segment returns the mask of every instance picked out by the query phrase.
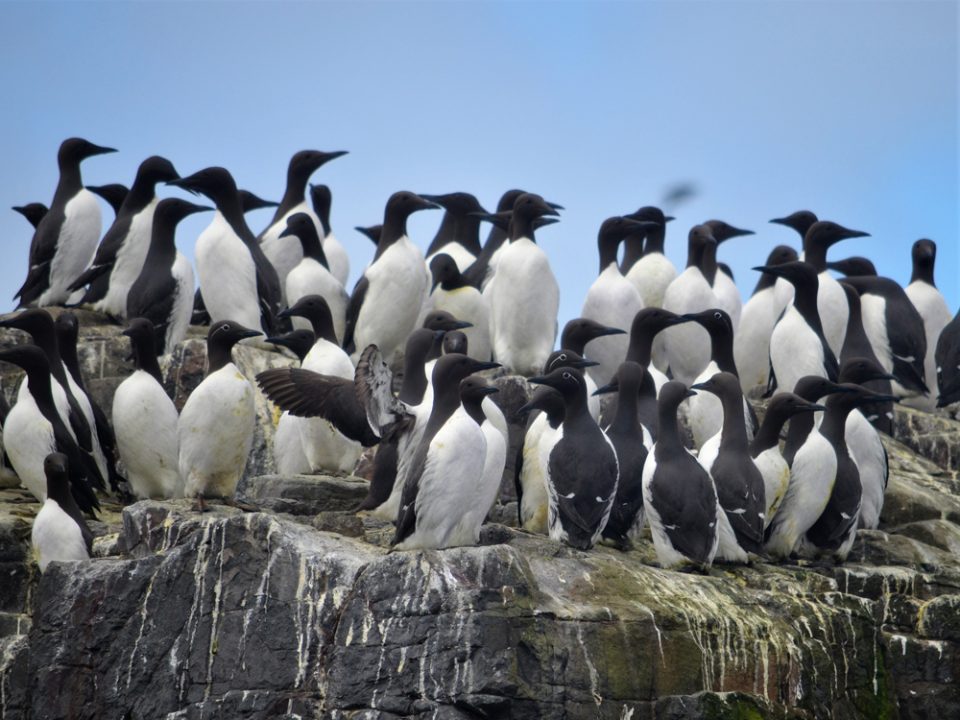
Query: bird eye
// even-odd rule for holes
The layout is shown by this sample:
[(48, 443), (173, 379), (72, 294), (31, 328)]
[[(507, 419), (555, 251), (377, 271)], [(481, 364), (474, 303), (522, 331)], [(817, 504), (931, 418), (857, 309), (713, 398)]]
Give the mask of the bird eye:
[(570, 373), (566, 372), (564, 372), (562, 377), (565, 379), (571, 379), (572, 377), (572, 375)]
[(722, 316), (720, 312), (715, 312), (714, 317), (719, 320)]
[(567, 359), (567, 358), (566, 354), (562, 354), (557, 358), (562, 361), (566, 361)]

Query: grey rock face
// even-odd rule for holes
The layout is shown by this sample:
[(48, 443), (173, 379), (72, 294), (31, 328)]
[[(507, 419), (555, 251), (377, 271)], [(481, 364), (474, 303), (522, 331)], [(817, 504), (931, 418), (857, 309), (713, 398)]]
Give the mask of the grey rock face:
[[(41, 578), (32, 559), (28, 531), (39, 505), (22, 490), (0, 489), (0, 720), (38, 718), (634, 718), (911, 718), (960, 716), (960, 562), (960, 488), (944, 446), (960, 443), (959, 425), (940, 417), (941, 445), (886, 439), (892, 472), (880, 530), (860, 532), (847, 565), (717, 567), (707, 576), (659, 570), (648, 539), (626, 554), (603, 546), (585, 554), (495, 523), (483, 527), (480, 546), (428, 552), (387, 553), (393, 526), (349, 512), (367, 491), (362, 479), (272, 475), (271, 442), (275, 409), (259, 397), (257, 445), (240, 492), (263, 512), (247, 513), (223, 506), (198, 515), (189, 501), (141, 502), (123, 509), (106, 501), (96, 532), (94, 561), (53, 564)], [(125, 371), (126, 340), (107, 327), (91, 326), (81, 356), (108, 398)], [(173, 354), (165, 371), (179, 405), (203, 375), (203, 340), (194, 336)], [(245, 345), (235, 355), (245, 375), (292, 362), (282, 355)], [(501, 376), (496, 397), (509, 421), (526, 398), (525, 380)], [(491, 520), (513, 522), (511, 467)], [(13, 392), (5, 374), (2, 391)]]

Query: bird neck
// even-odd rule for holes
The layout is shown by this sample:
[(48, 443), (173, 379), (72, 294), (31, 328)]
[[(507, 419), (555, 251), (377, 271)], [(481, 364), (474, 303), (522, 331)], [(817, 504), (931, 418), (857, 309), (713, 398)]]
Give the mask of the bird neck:
[(750, 297), (757, 295), (761, 291), (774, 287), (778, 278), (770, 273), (763, 272), (760, 277)]
[(824, 417), (819, 429), (820, 433), (836, 447), (838, 453), (846, 449), (845, 440), (845, 429), (846, 419), (853, 408), (834, 396), (827, 403), (827, 409), (824, 413)]
[(478, 425), (482, 425), (486, 418), (482, 406), (482, 397), (478, 399), (476, 398), (470, 397), (462, 401), (462, 405), (467, 413)]
[(624, 240), (624, 253), (621, 268), (622, 273), (625, 275), (644, 254), (644, 243), (645, 233), (633, 233), (627, 236)]
[(654, 253), (664, 254), (665, 238), (665, 226), (659, 226), (649, 230), (646, 234), (646, 238), (644, 248), (643, 255)]
[(65, 203), (83, 188), (83, 184), (79, 162), (71, 161), (67, 161), (59, 164), (59, 178), (57, 187), (52, 204)]
[(153, 227), (144, 267), (169, 267), (176, 257), (175, 235), (175, 227), (168, 223), (155, 221)]
[(42, 411), (44, 407), (55, 409), (52, 392), (52, 387), (51, 374), (47, 371), (41, 368), (31, 368), (26, 370), (26, 379), (29, 391), (38, 406)]
[(314, 228), (307, 228), (298, 236), (303, 250), (304, 256), (312, 259), (319, 263), (329, 270), (329, 265), (319, 235), (316, 233)]
[(921, 262), (914, 261), (911, 278), (910, 282), (924, 282), (933, 287), (936, 287), (934, 279), (934, 264), (933, 260), (925, 259)]
[(799, 287), (795, 286), (794, 300), (793, 303), (796, 309), (808, 324), (822, 337), (823, 333), (822, 323), (817, 302), (817, 286), (812, 286), (804, 285)]
[(811, 242), (804, 247), (804, 260), (812, 265), (819, 274), (827, 270), (826, 261), (827, 246), (820, 243)]
[(160, 367), (155, 353), (152, 349), (146, 350), (134, 347), (134, 360), (136, 369), (146, 372), (155, 378), (159, 384), (163, 385), (163, 379)]
[(425, 360), (425, 355), (410, 353), (404, 357), (404, 373), (398, 398), (403, 402), (412, 406), (419, 405), (423, 398), (428, 383), (424, 368)]
[(814, 412), (804, 413), (791, 417), (784, 448), (783, 455), (789, 464), (791, 464), (796, 453), (803, 444), (813, 429), (815, 423)]
[(144, 208), (155, 198), (155, 182), (151, 179), (142, 176), (138, 174), (117, 213), (130, 211), (134, 212)]
[(711, 334), (711, 346), (712, 358), (721, 372), (728, 372), (738, 376), (734, 355), (733, 346), (733, 336), (727, 332), (719, 332)]
[(616, 413), (610, 430), (618, 435), (635, 436), (640, 434), (638, 415), (639, 388), (632, 386), (621, 386), (618, 396)]
[(511, 218), (509, 226), (509, 238), (511, 242), (526, 238), (535, 243), (536, 243), (533, 223), (534, 219), (526, 216), (521, 213), (514, 212)]
[(601, 239), (598, 244), (599, 254), (599, 273), (603, 273), (609, 267), (617, 264), (617, 254), (619, 246), (619, 241), (606, 239)]
[(233, 362), (232, 355), (232, 346), (227, 346), (217, 343), (208, 343), (208, 368), (207, 377), (220, 369)]
[(424, 439), (428, 442), (440, 429), (454, 413), (460, 405), (460, 399), (457, 385), (452, 383), (450, 387), (437, 387), (437, 383), (434, 383), (434, 395), (431, 413), (426, 426)]
[(655, 333), (651, 333), (645, 329), (635, 332), (631, 332), (627, 351), (626, 360), (636, 362), (645, 367), (650, 367), (652, 351), (652, 344), (654, 339)]
[(676, 406), (667, 406), (658, 403), (658, 428), (656, 444), (656, 457), (658, 462), (665, 457), (686, 451), (682, 443), (678, 423)]
[(781, 414), (776, 412), (770, 412), (769, 408), (754, 438), (750, 444), (750, 453), (753, 458), (757, 458), (762, 453), (778, 445), (780, 433), (787, 418)]
[(71, 342), (60, 342), (59, 345), (61, 356), (63, 362), (77, 386), (82, 390), (84, 389), (84, 383), (80, 372), (76, 341)]
[(723, 409), (723, 422), (721, 432), (721, 446), (746, 452), (748, 448), (748, 440), (746, 431), (743, 398), (739, 393), (728, 393), (721, 398)]

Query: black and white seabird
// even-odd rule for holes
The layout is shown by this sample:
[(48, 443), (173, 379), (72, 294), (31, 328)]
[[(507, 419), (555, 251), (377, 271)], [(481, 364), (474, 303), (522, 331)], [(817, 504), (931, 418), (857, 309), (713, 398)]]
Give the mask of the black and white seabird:
[[(844, 384), (851, 391), (831, 396), (826, 402), (827, 409), (818, 432), (830, 443), (835, 462), (835, 468), (832, 474), (832, 486), (826, 495), (828, 499), (819, 515), (794, 547), (801, 557), (814, 558), (831, 555), (835, 562), (844, 562), (855, 540), (862, 504), (864, 487), (858, 467), (848, 447), (845, 430), (848, 413), (862, 403), (883, 399), (870, 391), (851, 384)], [(803, 473), (800, 451), (792, 468), (791, 489), (796, 485), (815, 484), (824, 480), (823, 475), (814, 479), (807, 473)], [(786, 504), (790, 494), (790, 488), (782, 512), (786, 511)]]
[(96, 439), (101, 449), (111, 490), (117, 491), (125, 479), (118, 471), (116, 465), (116, 442), (114, 433), (106, 415), (95, 399), (87, 390), (80, 368), (78, 353), (79, 323), (75, 314), (68, 311), (60, 312), (55, 321), (55, 330), (59, 352), (70, 378), (85, 398), (84, 405), (89, 404), (94, 420), (93, 426), (96, 432)]
[[(734, 357), (739, 373), (742, 389), (745, 394), (766, 391), (769, 379), (769, 350), (770, 340), (774, 327), (788, 305), (793, 291), (777, 293), (777, 285), (787, 282), (769, 273), (762, 273), (750, 299), (743, 307), (741, 319), (734, 336)], [(795, 261), (799, 258), (794, 248), (779, 244), (767, 256), (766, 266), (773, 266)]]
[(553, 348), (557, 333), (557, 313), (559, 305), (559, 288), (546, 254), (535, 242), (533, 221), (538, 217), (556, 215), (557, 211), (539, 195), (527, 193), (518, 197), (514, 204), (509, 233), (509, 243), (500, 249), (493, 279), (488, 287), (491, 313), (491, 330), (494, 358), (513, 373), (529, 376), (539, 372)]
[[(289, 272), (295, 267), (302, 257), (301, 245), (294, 237), (279, 237), (286, 226), (286, 219), (294, 213), (305, 212), (314, 220), (318, 233), (322, 233), (324, 229), (319, 219), (306, 201), (307, 184), (311, 175), (329, 161), (345, 155), (347, 151), (325, 152), (313, 150), (305, 150), (294, 153), (288, 165), (285, 193), (268, 227), (257, 238), (265, 254), (275, 269), (282, 288)], [(346, 284), (349, 273), (349, 259), (345, 250), (335, 237), (323, 238), (324, 248), (332, 273), (342, 285)]]
[[(340, 378), (351, 383), (355, 375), (354, 367), (349, 357), (338, 344), (333, 317), (326, 299), (319, 295), (308, 295), (301, 298), (290, 308), (281, 312), (280, 317), (302, 318), (310, 324), (315, 337), (313, 345), (301, 362), (301, 368), (332, 378)], [(299, 429), (303, 451), (311, 471), (351, 472), (363, 450), (362, 444), (355, 439), (345, 435), (323, 417), (298, 418), (296, 425)]]
[[(52, 393), (57, 410), (81, 449), (93, 453), (102, 478), (109, 475), (104, 453), (96, 433), (95, 416), (89, 399), (66, 369), (59, 351), (55, 323), (49, 312), (41, 308), (30, 308), (9, 316), (0, 322), (0, 327), (11, 327), (30, 333), (34, 343), (46, 354), (50, 374), (53, 378)], [(30, 391), (27, 383), (22, 383), (18, 391), (18, 400)]]
[[(806, 210), (799, 210), (787, 216), (770, 220), (770, 223), (782, 225), (791, 228), (799, 235), (801, 247), (806, 234), (810, 227), (819, 220), (813, 212)], [(782, 278), (778, 278), (775, 287), (776, 301), (779, 306), (786, 307), (793, 295), (793, 286)]]
[(811, 264), (819, 275), (817, 305), (823, 326), (824, 336), (835, 356), (841, 351), (847, 320), (847, 306), (842, 290), (837, 282), (828, 271), (826, 256), (829, 248), (839, 241), (861, 237), (869, 237), (869, 233), (848, 229), (836, 223), (828, 221), (817, 221), (806, 231), (803, 243), (803, 260)]
[(645, 513), (649, 523), (658, 561), (666, 569), (690, 562), (706, 569), (712, 564), (719, 543), (718, 520), (723, 511), (718, 502), (716, 488), (708, 473), (683, 445), (677, 415), (678, 404), (695, 393), (678, 381), (671, 381), (662, 386), (658, 399), (658, 438), (648, 455), (643, 472), (643, 493)]
[[(686, 314), (682, 318), (698, 324), (708, 331), (710, 346), (710, 361), (702, 372), (695, 378), (694, 383), (705, 383), (721, 371), (739, 378), (733, 352), (734, 330), (730, 316), (723, 309), (713, 308), (702, 312)], [(724, 411), (721, 396), (711, 391), (707, 393), (699, 393), (680, 406), (680, 414), (690, 429), (695, 448), (701, 448), (707, 440), (719, 433), (727, 415)], [(743, 397), (741, 402), (747, 437), (753, 438), (758, 424), (755, 413), (747, 398)]]
[(420, 194), (423, 198), (435, 203), (445, 210), (439, 227), (427, 250), (426, 261), (429, 265), (435, 256), (442, 253), (452, 257), (460, 271), (465, 271), (477, 258), (482, 251), (479, 239), (479, 229), (482, 215), (488, 214), (474, 195), (464, 192), (455, 192), (439, 195)]
[(179, 472), (178, 411), (163, 386), (163, 379), (157, 359), (155, 330), (151, 322), (144, 318), (132, 318), (123, 334), (130, 338), (135, 371), (118, 386), (113, 398), (112, 415), (118, 450), (133, 494), (140, 499), (167, 499), (183, 496), (183, 482)]
[(730, 562), (747, 562), (747, 553), (762, 553), (766, 506), (764, 477), (754, 462), (749, 450), (749, 441), (745, 427), (744, 400), (737, 376), (729, 372), (719, 372), (705, 381), (693, 385), (691, 389), (712, 394), (719, 398), (722, 405), (722, 430), (704, 444), (698, 456), (698, 461), (707, 471), (714, 482), (719, 502), (724, 511), (727, 522), (719, 521), (719, 542), (715, 559)]
[(201, 510), (205, 499), (218, 498), (229, 501), (233, 499), (252, 446), (256, 417), (253, 385), (233, 363), (232, 348), (242, 339), (259, 335), (260, 331), (242, 326), (230, 320), (221, 320), (211, 324), (207, 340), (208, 371), (203, 380), (191, 393), (181, 411), (177, 428), (179, 447), (179, 470), (184, 482), (184, 496), (198, 499)]
[[(769, 347), (771, 374), (767, 391), (797, 392), (795, 388), (798, 380), (804, 376), (815, 375), (836, 381), (839, 368), (835, 354), (825, 335), (818, 307), (818, 288), (824, 274), (818, 274), (813, 265), (804, 261), (796, 261), (773, 266), (756, 267), (755, 270), (786, 279), (795, 287), (793, 300), (776, 324), (771, 335)], [(847, 301), (842, 289), (836, 284), (843, 299), (845, 324), (847, 315)], [(842, 348), (842, 336), (839, 343)]]
[[(343, 286), (331, 271), (316, 226), (310, 216), (305, 213), (295, 213), (287, 217), (287, 227), (280, 233), (279, 238), (297, 237), (302, 245), (302, 258), (287, 274), (285, 285), (285, 295), (288, 305), (293, 306), (304, 296), (317, 295), (322, 296), (326, 301), (333, 319), (335, 332), (338, 339), (343, 337), (345, 325), (346, 311), (349, 297)], [(306, 322), (294, 320), (294, 328), (304, 328), (308, 326)]]
[[(729, 314), (735, 330), (739, 329), (740, 319), (743, 305), (741, 297), (728, 266), (718, 262), (718, 271), (714, 276), (713, 289), (719, 301), (718, 306)], [(704, 223), (710, 229), (718, 247), (728, 240), (738, 237), (753, 235), (754, 231), (734, 227), (721, 220), (711, 220)]]
[[(877, 407), (876, 403), (861, 403), (847, 415), (844, 433), (847, 446), (858, 468), (862, 487), (862, 501), (859, 526), (872, 530), (878, 527), (889, 475), (889, 467), (887, 453), (877, 430), (870, 422), (864, 411), (869, 407)], [(884, 371), (875, 359), (853, 358), (844, 361), (841, 366), (839, 379), (841, 383), (852, 383), (871, 390), (878, 386), (888, 388), (892, 375)], [(892, 398), (887, 389), (885, 394), (879, 393), (881, 397)], [(892, 400), (887, 400), (883, 406), (892, 408)]]
[(470, 323), (471, 327), (464, 330), (468, 340), (469, 355), (480, 360), (489, 360), (492, 355), (490, 335), (490, 311), (487, 299), (477, 288), (469, 284), (461, 272), (456, 261), (451, 255), (442, 252), (434, 254), (429, 263), (431, 278), (431, 289), (422, 311), (442, 310), (450, 313), (458, 319)]
[[(782, 454), (788, 465), (792, 465), (797, 452), (804, 443), (815, 426), (820, 424), (822, 416), (815, 413), (801, 414), (791, 419), (782, 450)], [(793, 394), (808, 402), (822, 404), (829, 395), (845, 391), (843, 387), (837, 383), (818, 376), (807, 376), (800, 379), (795, 386)]]
[(205, 307), (213, 324), (227, 319), (247, 328), (260, 328), (271, 334), (276, 328), (276, 315), (280, 311), (282, 299), (281, 285), (276, 271), (268, 259), (245, 221), (235, 181), (228, 171), (221, 167), (208, 167), (190, 176), (168, 183), (195, 193), (203, 194), (214, 202), (217, 210), (211, 223), (198, 237), (195, 247), (196, 270)]
[[(697, 225), (690, 230), (688, 241), (688, 254), (687, 267), (667, 288), (664, 294), (663, 308), (679, 315), (699, 312), (719, 306), (719, 301), (713, 289), (713, 285), (717, 271), (716, 258), (716, 242), (707, 226)], [(674, 378), (688, 385), (693, 383), (710, 361), (711, 352), (708, 332), (698, 324), (689, 323), (666, 329), (662, 334), (666, 358)], [(656, 349), (653, 356), (656, 362)]]
[(923, 318), (900, 285), (892, 279), (881, 277), (850, 277), (843, 281), (856, 289), (860, 296), (863, 325), (867, 336), (881, 366), (896, 377), (892, 384), (894, 394), (904, 396), (925, 395), (930, 391), (925, 383), (926, 335)]
[(29, 390), (22, 392), (7, 416), (3, 426), (5, 448), (9, 459), (23, 487), (40, 500), (45, 500), (47, 487), (43, 468), (45, 459), (51, 452), (63, 452), (70, 461), (70, 489), (80, 509), (89, 514), (100, 508), (94, 488), (105, 489), (103, 476), (92, 456), (78, 446), (70, 430), (58, 413), (51, 388), (55, 383), (50, 371), (50, 365), (43, 350), (34, 345), (21, 345), (0, 352), (0, 361), (16, 365), (26, 372), (24, 383)]
[(550, 452), (546, 477), (549, 501), (548, 522), (550, 537), (578, 549), (588, 550), (598, 541), (607, 522), (616, 496), (619, 476), (616, 452), (611, 441), (603, 432), (588, 412), (587, 405), (586, 383), (579, 369), (561, 366), (546, 375), (530, 378), (531, 383), (551, 386), (563, 396), (565, 407), (564, 419), (559, 429), (559, 438)]
[(450, 354), (440, 358), (433, 371), (434, 398), (429, 420), (415, 452), (410, 471), (404, 483), (393, 546), (398, 550), (441, 548), (457, 544), (473, 544), (473, 527), (460, 529), (466, 512), (473, 509), (467, 503), (475, 501), (476, 488), (481, 483), (486, 455), (486, 440), (481, 428), (461, 404), (460, 383), (471, 374), (498, 366), (490, 362), (481, 362), (460, 354)]
[[(303, 449), (301, 425), (311, 419), (297, 417), (284, 410), (277, 422), (273, 437), (273, 454), (277, 472), (282, 475), (303, 474), (313, 471)], [(264, 341), (288, 349), (297, 357), (301, 367), (304, 359), (315, 343), (315, 336), (312, 330), (299, 329), (274, 337), (269, 337)]]
[[(868, 360), (879, 365), (879, 361), (867, 336), (864, 328), (860, 298), (855, 288), (842, 279), (841, 286), (846, 294), (849, 310), (847, 328), (839, 360), (841, 369), (853, 360)], [(873, 426), (891, 436), (893, 435), (893, 403), (864, 404), (854, 414), (862, 412)], [(890, 378), (871, 381), (849, 378), (841, 381), (861, 384), (879, 394), (888, 395), (892, 392)]]
[(413, 212), (437, 208), (435, 204), (411, 192), (401, 191), (393, 194), (387, 202), (384, 214), (384, 221), (374, 259), (355, 286), (348, 305), (343, 346), (352, 355), (357, 355), (370, 344), (376, 344), (388, 363), (414, 328), (427, 292), (428, 275), (420, 249), (412, 243), (407, 234), (407, 220)]
[(53, 451), (43, 460), (43, 469), (46, 480), (46, 499), (34, 520), (31, 532), (31, 544), (41, 572), (45, 571), (50, 562), (87, 560), (92, 552), (93, 534), (87, 525), (71, 492), (69, 461), (65, 454)]
[(472, 489), (472, 495), (462, 497), (464, 510), (458, 527), (454, 530), (450, 545), (472, 545), (478, 543), (480, 527), (496, 501), (506, 461), (507, 443), (507, 427), (498, 408), (491, 399), (499, 390), (479, 376), (470, 376), (460, 382), (460, 397), (463, 408), (480, 428), (485, 440), (485, 452), (480, 480)]
[(657, 393), (669, 378), (653, 365), (653, 350), (659, 333), (672, 326), (689, 322), (687, 318), (658, 307), (648, 307), (639, 311), (634, 317), (630, 326), (630, 338), (626, 355), (626, 359), (638, 363), (646, 369), (653, 379)]
[(927, 346), (924, 364), (924, 379), (929, 388), (929, 395), (906, 398), (904, 404), (928, 411), (934, 411), (939, 390), (937, 383), (935, 352), (938, 338), (951, 319), (951, 313), (942, 295), (935, 285), (934, 275), (937, 245), (931, 240), (919, 239), (912, 246), (912, 259), (913, 267), (911, 281), (905, 288), (906, 294), (923, 319)]
[[(516, 199), (526, 192), (519, 189), (512, 189), (504, 192), (497, 204), (496, 211), (493, 215), (487, 215), (480, 218), (491, 222), (491, 228), (481, 250), (476, 259), (464, 273), (470, 283), (479, 289), (483, 290), (492, 278), (495, 273), (496, 262), (494, 258), (499, 256), (499, 251), (509, 242), (509, 217), (512, 211)], [(506, 224), (492, 221), (495, 214), (507, 219)]]
[(763, 476), (765, 504), (764, 515), (764, 528), (768, 527), (780, 506), (789, 484), (790, 476), (790, 468), (779, 447), (780, 434), (787, 421), (799, 414), (825, 410), (825, 406), (810, 402), (792, 393), (781, 393), (771, 398), (758, 431), (749, 446), (750, 455)]
[(623, 262), (623, 274), (634, 284), (641, 296), (645, 307), (661, 307), (667, 286), (677, 277), (677, 270), (664, 253), (665, 233), (665, 224), (675, 218), (665, 215), (658, 207), (646, 206), (626, 216), (632, 219), (654, 223), (656, 225), (638, 228), (626, 238)]
[[(550, 452), (562, 436), (554, 420), (564, 418), (565, 410), (558, 410), (550, 405), (554, 399), (546, 396), (540, 403), (528, 402), (521, 411), (527, 414), (527, 420), (524, 441), (516, 461), (515, 475), (519, 479), (517, 490), (520, 501), (521, 523), (528, 531), (548, 533), (547, 516), (548, 496), (546, 483)], [(548, 375), (559, 368), (574, 368), (580, 370), (592, 366), (592, 361), (587, 360), (572, 350), (559, 350), (550, 354), (541, 374)], [(591, 389), (591, 395), (587, 396), (588, 411), (596, 421), (591, 404), (596, 404), (596, 411), (599, 416), (599, 399)], [(582, 374), (588, 389), (590, 388), (589, 375)], [(532, 393), (536, 397), (545, 386)], [(533, 411), (544, 409), (544, 413)], [(527, 470), (522, 469), (529, 462)], [(545, 409), (540, 404), (547, 404)]]
[(139, 275), (132, 284), (126, 298), (126, 316), (130, 318), (142, 317), (150, 320), (156, 333), (155, 350), (162, 355), (170, 353), (185, 337), (193, 313), (194, 291), (194, 275), (189, 261), (175, 246), (175, 230), (180, 221), (194, 213), (212, 210), (208, 207), (193, 204), (178, 198), (166, 198), (158, 203), (153, 214), (153, 224), (146, 259)]
[[(635, 284), (622, 274), (618, 261), (618, 251), (621, 243), (633, 230), (659, 227), (656, 223), (634, 220), (627, 217), (610, 217), (602, 223), (598, 233), (599, 275), (588, 290), (581, 311), (581, 316), (610, 327), (627, 328), (638, 311), (644, 307), (643, 299)], [(590, 359), (599, 363), (588, 371), (595, 382), (603, 384), (609, 381), (616, 373), (627, 352), (628, 340), (626, 334), (612, 334), (595, 339), (590, 345)]]
[(111, 148), (98, 146), (79, 138), (69, 138), (62, 143), (58, 152), (59, 180), (50, 208), (38, 224), (31, 243), (27, 278), (14, 297), (19, 299), (18, 307), (31, 307), (63, 304), (71, 298), (69, 287), (87, 267), (94, 255), (102, 224), (100, 207), (94, 194), (84, 188), (79, 164), (86, 158), (116, 151)]
[(38, 202), (33, 202), (22, 206), (13, 206), (12, 209), (20, 214), (36, 229), (42, 219), (48, 211), (48, 207), (42, 203)]
[(960, 311), (942, 331), (937, 342), (935, 354), (938, 389), (939, 393), (936, 407), (941, 408), (960, 401)]
[[(547, 386), (541, 386), (534, 391), (529, 401), (518, 410), (518, 415), (527, 417), (524, 437), (517, 455), (515, 469), (515, 485), (518, 501), (518, 521), (521, 527), (531, 533), (548, 534), (548, 516), (549, 498), (547, 488), (547, 477), (550, 451), (559, 439), (559, 429), (565, 415), (564, 397), (556, 390)], [(532, 411), (542, 411), (535, 415)]]
[(609, 518), (602, 535), (622, 549), (628, 549), (639, 536), (644, 524), (642, 475), (648, 453), (647, 448), (644, 444), (644, 433), (638, 419), (638, 404), (641, 384), (644, 376), (644, 368), (636, 362), (626, 361), (618, 368), (614, 382), (597, 389), (596, 394), (617, 390), (618, 395), (617, 410), (613, 422), (604, 431), (614, 447), (618, 461), (619, 475), (616, 494)]
[(119, 183), (113, 183), (99, 186), (95, 186), (87, 185), (87, 189), (100, 197), (110, 205), (114, 212), (115, 218), (119, 213), (121, 208), (130, 190), (127, 186)]
[(78, 304), (89, 305), (95, 310), (120, 319), (126, 319), (128, 293), (131, 287), (141, 274), (150, 248), (154, 213), (159, 201), (155, 193), (156, 184), (177, 180), (179, 176), (171, 162), (161, 156), (152, 156), (141, 162), (132, 186), (114, 221), (102, 239), (92, 263), (70, 287), (71, 292), (89, 286)]

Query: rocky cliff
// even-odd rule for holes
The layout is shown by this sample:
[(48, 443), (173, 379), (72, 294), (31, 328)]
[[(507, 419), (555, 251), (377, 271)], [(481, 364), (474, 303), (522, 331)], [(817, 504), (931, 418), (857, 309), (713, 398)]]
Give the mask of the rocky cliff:
[[(41, 578), (30, 554), (29, 529), (38, 504), (19, 488), (0, 491), (0, 718), (634, 718), (911, 718), (960, 716), (960, 562), (960, 511), (956, 472), (960, 424), (946, 417), (898, 411), (898, 440), (888, 441), (892, 471), (881, 531), (861, 532), (849, 562), (843, 566), (771, 565), (715, 569), (707, 576), (658, 570), (648, 540), (626, 554), (603, 546), (584, 554), (507, 527), (514, 515), (505, 478), (503, 501), (477, 547), (430, 552), (388, 553), (389, 526), (350, 513), (367, 488), (363, 479), (271, 475), (270, 441), (274, 410), (260, 399), (260, 428), (242, 492), (263, 511), (249, 514), (225, 506), (200, 516), (184, 501), (105, 505), (92, 562), (55, 564)], [(126, 339), (85, 317), (83, 367), (105, 407), (125, 367)], [(202, 376), (203, 342), (192, 338), (165, 368), (179, 403)], [(290, 360), (253, 346), (236, 353), (247, 375)], [(524, 383), (503, 378), (507, 405), (518, 402)], [(3, 392), (14, 390), (14, 376), (1, 375)]]

